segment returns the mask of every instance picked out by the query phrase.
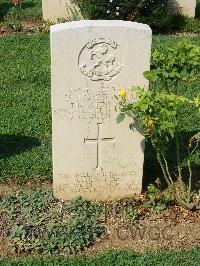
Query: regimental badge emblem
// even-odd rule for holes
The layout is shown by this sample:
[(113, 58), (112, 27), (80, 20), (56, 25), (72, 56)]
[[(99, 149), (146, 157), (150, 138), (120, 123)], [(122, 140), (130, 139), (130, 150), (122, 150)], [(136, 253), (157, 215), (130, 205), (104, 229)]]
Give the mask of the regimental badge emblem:
[(103, 38), (98, 38), (100, 39), (95, 39), (86, 44), (81, 51), (79, 57), (79, 68), (82, 73), (93, 81), (110, 81), (122, 71), (124, 65), (123, 62), (121, 50), (118, 44), (111, 40)]

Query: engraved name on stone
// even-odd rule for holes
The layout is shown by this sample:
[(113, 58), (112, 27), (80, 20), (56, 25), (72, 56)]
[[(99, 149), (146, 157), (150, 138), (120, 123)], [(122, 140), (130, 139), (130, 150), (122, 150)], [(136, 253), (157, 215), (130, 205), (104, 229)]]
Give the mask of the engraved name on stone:
[[(76, 118), (81, 119), (90, 119), (88, 120), (98, 119), (100, 122), (107, 118), (110, 118), (111, 115), (112, 103), (115, 102), (117, 103), (114, 94), (112, 96), (108, 91), (116, 91), (117, 95), (117, 88), (113, 87), (109, 87), (103, 88), (101, 87), (98, 89), (99, 93), (97, 93), (97, 90), (92, 88), (84, 88), (70, 89), (66, 89), (66, 92), (64, 96), (65, 102), (65, 108), (57, 109), (53, 111), (57, 119), (65, 120), (70, 119)], [(129, 100), (134, 99), (134, 95), (132, 94), (128, 95)]]
[(67, 89), (64, 97), (65, 101), (65, 108), (59, 109), (54, 110), (54, 113), (57, 119), (66, 120), (75, 118), (92, 120), (93, 119), (100, 119), (101, 121), (106, 118), (110, 118), (112, 105), (111, 104), (115, 96), (109, 94), (109, 90), (116, 89), (111, 87), (112, 88), (99, 88), (99, 93), (94, 89), (90, 88)]

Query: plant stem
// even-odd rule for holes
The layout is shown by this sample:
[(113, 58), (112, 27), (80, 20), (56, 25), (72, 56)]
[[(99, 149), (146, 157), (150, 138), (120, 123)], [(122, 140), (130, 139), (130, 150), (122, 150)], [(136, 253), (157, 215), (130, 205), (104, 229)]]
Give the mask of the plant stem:
[(173, 182), (173, 181), (170, 174), (168, 164), (163, 154), (162, 154), (164, 162), (165, 162), (165, 166), (167, 174), (168, 174), (169, 179), (171, 182), (172, 184)]
[(161, 158), (161, 155), (159, 150), (156, 146), (154, 141), (152, 139), (151, 141), (153, 146), (156, 152), (157, 159), (159, 163), (163, 173), (165, 179), (169, 187), (173, 188), (172, 189), (173, 196), (174, 196), (176, 200), (183, 208), (188, 209), (188, 204), (182, 200), (175, 188), (174, 183), (169, 173), (169, 179), (168, 176), (167, 171), (169, 171), (168, 166), (167, 164), (167, 170), (166, 170)]
[(157, 159), (159, 163), (165, 179), (169, 187), (171, 186), (171, 183), (167, 175), (167, 173), (165, 169), (165, 166), (164, 166), (162, 161), (160, 152), (158, 148), (156, 146), (154, 141), (152, 139), (152, 144), (156, 152)]
[(187, 203), (189, 204), (190, 203), (191, 195), (192, 180), (192, 175), (191, 164), (190, 157), (187, 161), (188, 168), (189, 172), (189, 183), (188, 194)]
[(175, 132), (175, 136), (176, 148), (177, 166), (178, 164), (178, 179), (180, 184), (180, 188), (183, 195), (184, 195), (184, 190), (182, 178), (182, 172), (180, 158), (180, 148), (179, 141), (179, 137), (177, 132)]

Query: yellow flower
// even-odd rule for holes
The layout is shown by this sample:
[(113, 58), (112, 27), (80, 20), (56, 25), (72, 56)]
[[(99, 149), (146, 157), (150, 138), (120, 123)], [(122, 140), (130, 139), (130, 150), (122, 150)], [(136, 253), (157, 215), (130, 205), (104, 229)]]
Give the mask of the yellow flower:
[(154, 119), (150, 119), (147, 121), (147, 125), (150, 126), (154, 125), (155, 124), (155, 120)]
[(119, 97), (124, 98), (126, 97), (126, 91), (123, 87), (121, 90), (120, 88), (119, 94), (118, 92)]

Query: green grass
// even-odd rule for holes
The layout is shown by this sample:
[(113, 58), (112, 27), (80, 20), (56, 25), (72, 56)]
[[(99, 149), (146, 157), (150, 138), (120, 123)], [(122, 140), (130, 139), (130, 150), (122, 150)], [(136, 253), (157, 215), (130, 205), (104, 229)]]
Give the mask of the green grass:
[[(33, 35), (13, 35), (0, 37), (0, 111), (0, 182), (5, 181), (10, 179), (15, 181), (38, 180), (44, 179), (52, 177), (51, 150), (51, 119), (50, 96), (50, 63), (49, 36), (45, 34), (37, 34)], [(180, 118), (184, 132), (197, 131), (200, 127), (200, 118), (194, 117), (190, 110), (182, 110)], [(156, 36), (153, 40), (153, 48), (165, 49), (166, 45), (174, 45), (182, 38), (170, 36)], [(197, 94), (200, 90), (199, 80), (187, 88), (183, 83), (179, 88), (179, 93), (190, 96)], [(200, 153), (197, 153), (194, 159), (196, 164), (200, 165)], [(189, 37), (194, 42), (200, 45), (200, 37)]]
[(0, 260), (0, 265), (5, 266), (37, 266), (43, 266), (52, 265), (59, 266), (63, 265), (68, 266), (129, 266), (127, 265), (136, 266), (183, 266), (198, 266), (200, 259), (200, 249), (195, 249), (188, 251), (170, 252), (164, 251), (147, 253), (143, 254), (139, 254), (132, 251), (111, 251), (104, 254), (89, 258), (85, 257), (78, 258), (58, 257), (29, 257), (14, 259), (6, 259)]
[(21, 8), (13, 8), (13, 6), (11, 2), (11, 0), (0, 0), (0, 20), (1, 22), (4, 18), (6, 20), (7, 18), (11, 19), (15, 19), (17, 15), (20, 18), (25, 18), (29, 17), (36, 18), (42, 16), (42, 0), (23, 0), (21, 6)]
[(17, 181), (22, 178), (31, 180), (32, 177), (37, 178), (51, 177), (51, 125), (50, 102), (50, 66), (49, 43), (49, 39), (48, 35), (14, 36), (4, 37), (0, 39), (1, 70), (0, 83), (0, 107), (1, 111), (0, 118), (0, 176), (1, 181), (8, 177)]

